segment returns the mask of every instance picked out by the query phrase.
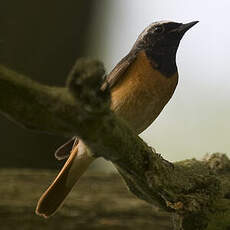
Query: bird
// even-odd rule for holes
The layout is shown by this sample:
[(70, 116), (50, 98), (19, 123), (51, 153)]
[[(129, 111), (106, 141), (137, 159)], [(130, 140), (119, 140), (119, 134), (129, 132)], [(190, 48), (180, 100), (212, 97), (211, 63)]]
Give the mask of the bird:
[[(111, 104), (110, 109), (117, 115), (124, 120), (131, 129), (138, 135), (151, 125), (161, 112), (172, 96), (176, 88), (178, 81), (178, 72), (176, 62), (176, 55), (180, 41), (186, 32), (199, 21), (193, 21), (185, 24), (171, 21), (159, 21), (151, 24), (140, 34), (130, 51), (115, 67), (108, 75), (101, 87), (102, 91), (109, 87), (111, 94)], [(46, 218), (53, 215), (63, 203), (65, 199), (81, 176), (82, 176), (92, 162), (96, 159), (84, 143), (83, 141), (76, 137), (74, 137), (56, 151), (55, 156), (59, 159), (68, 158), (63, 167), (53, 182), (41, 197), (37, 204), (36, 213)]]

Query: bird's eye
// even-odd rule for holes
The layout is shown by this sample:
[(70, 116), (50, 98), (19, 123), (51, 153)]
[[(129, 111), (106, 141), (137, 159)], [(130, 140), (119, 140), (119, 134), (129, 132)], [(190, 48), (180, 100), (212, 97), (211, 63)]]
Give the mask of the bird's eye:
[(159, 26), (161, 25), (157, 26), (154, 28), (154, 32), (159, 34), (163, 32), (164, 30), (163, 26)]

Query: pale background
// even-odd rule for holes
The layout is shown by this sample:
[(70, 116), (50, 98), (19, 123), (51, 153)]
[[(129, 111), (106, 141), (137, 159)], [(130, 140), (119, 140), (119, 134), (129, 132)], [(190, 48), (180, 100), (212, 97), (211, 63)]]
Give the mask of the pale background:
[(230, 50), (229, 15), (230, 1), (205, 1), (195, 0), (191, 1), (177, 0), (172, 1), (130, 0), (108, 1), (107, 7), (104, 1), (98, 1), (97, 11), (95, 12), (94, 21), (91, 25), (91, 31), (92, 35), (89, 50), (93, 50), (93, 53), (89, 51), (88, 55), (97, 57), (104, 62), (109, 73), (112, 68), (121, 58), (127, 54), (140, 32), (152, 22), (160, 20), (170, 20), (184, 23), (196, 20), (201, 21), (187, 33), (182, 40), (177, 55), (177, 63), (180, 77), (178, 86), (173, 97), (156, 121), (140, 136), (152, 146), (167, 159), (173, 161), (181, 160), (194, 157), (200, 159), (207, 153), (219, 152), (230, 153), (230, 143), (229, 136), (230, 124), (229, 120), (230, 114)]

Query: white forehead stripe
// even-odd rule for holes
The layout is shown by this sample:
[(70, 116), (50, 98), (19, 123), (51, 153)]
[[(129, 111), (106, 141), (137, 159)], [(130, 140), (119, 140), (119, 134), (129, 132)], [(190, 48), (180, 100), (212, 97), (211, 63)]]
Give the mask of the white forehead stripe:
[(173, 21), (160, 21), (152, 23), (149, 25), (149, 26), (145, 28), (143, 32), (139, 35), (138, 40), (141, 40), (148, 32), (151, 28), (157, 25), (159, 25), (172, 22)]

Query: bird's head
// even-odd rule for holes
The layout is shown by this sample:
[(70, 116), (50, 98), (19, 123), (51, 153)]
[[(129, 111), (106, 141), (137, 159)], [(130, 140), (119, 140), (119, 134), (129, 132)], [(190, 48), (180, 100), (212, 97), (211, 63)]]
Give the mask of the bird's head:
[(159, 65), (163, 65), (163, 69), (168, 68), (165, 70), (170, 72), (166, 75), (172, 75), (170, 68), (174, 68), (173, 72), (175, 68), (175, 63), (176, 53), (181, 39), (186, 32), (199, 21), (194, 21), (186, 24), (169, 21), (162, 21), (153, 23), (144, 30), (139, 36), (133, 48), (136, 51), (141, 50), (145, 50), (148, 57), (154, 61)]
[(140, 47), (141, 48), (149, 49), (156, 53), (163, 54), (167, 53), (168, 51), (172, 50), (176, 51), (179, 45), (179, 43), (184, 34), (192, 27), (196, 24), (198, 23), (198, 21), (194, 21), (189, 23), (184, 24), (175, 22), (167, 21), (159, 21), (161, 22), (157, 22), (153, 23), (149, 26), (142, 32), (138, 38), (136, 45)]

